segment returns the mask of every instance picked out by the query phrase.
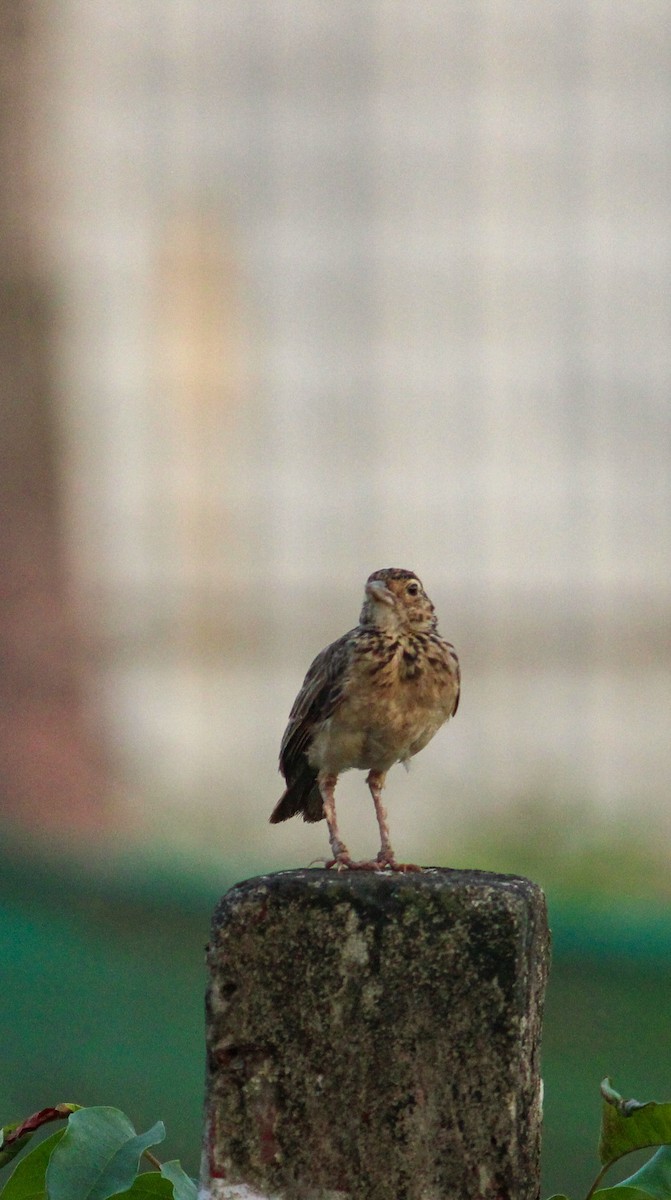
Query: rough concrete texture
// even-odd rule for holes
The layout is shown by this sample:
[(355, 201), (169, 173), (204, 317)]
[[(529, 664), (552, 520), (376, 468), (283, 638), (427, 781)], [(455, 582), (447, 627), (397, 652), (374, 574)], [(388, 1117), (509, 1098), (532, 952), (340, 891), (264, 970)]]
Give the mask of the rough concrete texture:
[(540, 1088), (539, 1047), (549, 944), (544, 898), (540, 888), (523, 878), (470, 871), (428, 870), (420, 874), (340, 873), (316, 869), (274, 874), (239, 883), (224, 896), (215, 913), (209, 956), (210, 979), (207, 1022), (208, 1072), (203, 1183), (215, 1200), (278, 1197), (287, 1200), (537, 1200), (539, 1177)]

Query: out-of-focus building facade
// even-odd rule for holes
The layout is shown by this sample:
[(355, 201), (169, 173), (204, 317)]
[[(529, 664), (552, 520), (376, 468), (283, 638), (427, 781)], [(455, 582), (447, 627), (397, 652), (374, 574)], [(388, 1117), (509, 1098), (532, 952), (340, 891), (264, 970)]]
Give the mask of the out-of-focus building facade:
[(58, 357), (71, 562), (85, 610), (99, 632), (100, 699), (133, 804), (140, 796), (152, 823), (199, 843), (261, 830), (279, 789), (275, 760), (286, 713), (313, 653), (356, 621), (366, 574), (386, 564), (419, 571), (463, 660), (464, 696), (458, 719), (391, 788), (395, 826), (432, 831), (527, 794), (615, 811), (661, 812), (671, 765), (670, 709), (671, 381), (671, 31), (665, 6), (643, 2), (441, 3), (156, 0), (51, 4), (49, 35), (51, 99), (44, 131), (44, 169), (51, 201), (43, 236), (61, 303)]

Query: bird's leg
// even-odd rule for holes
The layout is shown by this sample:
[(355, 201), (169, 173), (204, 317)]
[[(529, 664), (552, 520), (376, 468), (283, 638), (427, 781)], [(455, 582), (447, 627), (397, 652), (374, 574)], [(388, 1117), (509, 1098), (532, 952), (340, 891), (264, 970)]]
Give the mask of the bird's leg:
[(387, 819), (387, 812), (382, 802), (382, 791), (386, 778), (386, 772), (371, 770), (368, 775), (366, 780), (373, 799), (380, 834), (381, 848), (376, 860), (382, 865), (394, 866), (395, 861), (395, 855), (391, 845)]
[(395, 854), (391, 845), (387, 819), (387, 812), (382, 802), (382, 792), (386, 778), (386, 772), (371, 770), (366, 779), (373, 799), (380, 834), (381, 848), (377, 856), (376, 861), (380, 868), (389, 867), (392, 871), (403, 872), (421, 871), (421, 867), (409, 863), (405, 864), (396, 862)]
[(329, 834), (329, 838), (333, 859), (326, 866), (349, 867), (352, 862), (350, 854), (340, 836), (337, 824), (335, 805), (335, 788), (338, 776), (330, 774), (319, 775), (318, 780), (319, 788), (323, 803), (324, 812)]

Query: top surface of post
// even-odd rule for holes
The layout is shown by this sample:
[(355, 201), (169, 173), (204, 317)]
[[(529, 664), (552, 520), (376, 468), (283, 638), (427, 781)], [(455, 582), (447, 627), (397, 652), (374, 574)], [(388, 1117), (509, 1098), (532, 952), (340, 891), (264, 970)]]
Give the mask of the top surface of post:
[(538, 886), (521, 877), (435, 868), (404, 875), (388, 872), (306, 869), (256, 877), (231, 887), (215, 911), (210, 949), (208, 1122), (204, 1176), (216, 1200), (242, 1195), (379, 1200), (476, 1200), (506, 1197), (529, 1200), (537, 1195), (540, 1113), (539, 1038), (548, 949), (544, 896)]
[(215, 910), (214, 923), (216, 927), (219, 915), (244, 896), (263, 890), (288, 897), (309, 892), (350, 899), (354, 902), (365, 899), (366, 903), (386, 903), (396, 893), (417, 891), (426, 893), (476, 891), (529, 898), (543, 896), (540, 887), (525, 877), (471, 869), (456, 869), (437, 867), (425, 867), (418, 871), (398, 872), (387, 871), (326, 869), (310, 867), (286, 870), (252, 877), (233, 885), (223, 897)]
[[(222, 897), (213, 914), (213, 932), (231, 920), (238, 907), (268, 902), (285, 907), (293, 902), (328, 910), (336, 906), (346, 905), (371, 917), (376, 911), (386, 923), (403, 913), (408, 920), (413, 912), (419, 919), (424, 937), (430, 940), (432, 922), (424, 927), (423, 914), (437, 906), (450, 925), (449, 913), (456, 921), (461, 910), (487, 915), (487, 930), (493, 934), (492, 917), (495, 912), (508, 912), (521, 928), (541, 926), (547, 934), (545, 900), (541, 887), (524, 877), (483, 871), (428, 867), (419, 872), (397, 873), (378, 871), (344, 871), (310, 868), (290, 870), (252, 877), (235, 885)], [(493, 938), (491, 949), (495, 953), (497, 940)], [(441, 937), (445, 929), (442, 921), (440, 927)]]

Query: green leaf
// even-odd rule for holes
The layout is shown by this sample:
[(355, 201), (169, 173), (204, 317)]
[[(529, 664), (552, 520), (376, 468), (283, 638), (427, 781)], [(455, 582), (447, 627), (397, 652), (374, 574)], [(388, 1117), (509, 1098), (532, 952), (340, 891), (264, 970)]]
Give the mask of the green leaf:
[(52, 1152), (67, 1132), (62, 1128), (40, 1143), (17, 1164), (0, 1194), (1, 1200), (46, 1200), (46, 1187), (45, 1176)]
[(635, 1100), (625, 1100), (611, 1087), (610, 1080), (604, 1080), (601, 1086), (603, 1101), (601, 1131), (599, 1146), (599, 1159), (604, 1166), (632, 1151), (649, 1147), (671, 1144), (671, 1103), (648, 1102), (643, 1104)]
[(128, 1117), (118, 1109), (109, 1107), (89, 1107), (72, 1114), (62, 1140), (52, 1156), (47, 1171), (47, 1189), (49, 1200), (106, 1200), (117, 1193), (127, 1191), (134, 1182), (142, 1152), (165, 1139), (165, 1129), (162, 1122), (158, 1122), (145, 1134), (137, 1135)]
[(196, 1200), (198, 1188), (196, 1183), (185, 1173), (178, 1160), (172, 1160), (163, 1164), (161, 1168), (161, 1175), (173, 1185), (174, 1193), (174, 1200)]
[(602, 1200), (638, 1200), (639, 1196), (647, 1200), (671, 1200), (671, 1146), (662, 1146), (636, 1173), (613, 1187), (595, 1192), (594, 1200), (598, 1197)]
[(8, 1141), (0, 1148), (0, 1169), (7, 1165), (24, 1147), (33, 1137), (33, 1133), (28, 1133), (14, 1140)]
[(625, 1186), (622, 1184), (611, 1187), (600, 1189), (593, 1193), (592, 1200), (624, 1200), (650, 1200), (649, 1193), (634, 1187)]
[(173, 1185), (157, 1171), (152, 1171), (137, 1175), (131, 1188), (122, 1193), (116, 1195), (123, 1196), (124, 1200), (173, 1200)]

